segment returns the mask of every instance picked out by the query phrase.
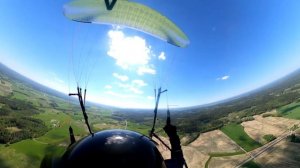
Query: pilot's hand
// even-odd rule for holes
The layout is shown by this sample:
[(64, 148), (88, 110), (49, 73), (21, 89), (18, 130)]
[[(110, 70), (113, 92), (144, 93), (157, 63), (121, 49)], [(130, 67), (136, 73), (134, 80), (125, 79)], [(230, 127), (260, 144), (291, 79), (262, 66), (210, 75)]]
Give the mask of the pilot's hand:
[(176, 135), (177, 135), (177, 130), (176, 126), (170, 125), (172, 124), (168, 124), (163, 128), (166, 133), (167, 133), (169, 137)]

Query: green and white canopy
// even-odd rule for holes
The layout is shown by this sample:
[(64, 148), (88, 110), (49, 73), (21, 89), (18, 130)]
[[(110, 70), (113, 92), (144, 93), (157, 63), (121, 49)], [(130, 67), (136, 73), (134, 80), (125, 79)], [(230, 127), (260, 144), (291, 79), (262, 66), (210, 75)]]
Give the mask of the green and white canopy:
[(181, 47), (185, 47), (189, 44), (189, 40), (185, 34), (171, 21), (167, 18), (156, 11), (144, 5), (134, 2), (130, 2), (126, 0), (118, 0), (112, 10), (107, 10), (104, 0), (76, 0), (64, 5), (64, 15), (68, 18), (74, 21), (89, 23), (116, 25), (122, 26), (138, 30), (149, 34), (176, 46)]

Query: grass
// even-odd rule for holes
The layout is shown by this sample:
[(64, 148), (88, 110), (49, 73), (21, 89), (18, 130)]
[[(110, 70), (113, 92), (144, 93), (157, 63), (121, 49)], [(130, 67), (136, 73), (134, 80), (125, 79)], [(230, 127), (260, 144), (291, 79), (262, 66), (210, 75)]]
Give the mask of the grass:
[[(7, 147), (3, 145), (0, 146), (0, 167), (7, 168), (17, 167), (22, 168), (28, 167), (32, 168), (39, 167), (42, 160), (45, 156), (59, 156), (65, 151), (66, 147), (59, 146), (61, 144), (68, 145), (69, 141), (69, 135), (68, 130), (70, 125), (72, 126), (75, 135), (79, 135), (81, 136), (87, 134), (85, 128), (85, 124), (79, 121), (75, 121), (72, 117), (64, 113), (55, 111), (53, 112), (48, 109), (45, 109), (46, 112), (35, 115), (34, 117), (43, 120), (48, 127), (52, 129), (43, 136), (35, 139), (29, 139), (25, 140), (12, 144)], [(58, 127), (53, 128), (53, 123), (51, 123), (51, 120), (55, 120), (60, 122)]]
[(36, 160), (41, 160), (43, 158), (46, 148), (47, 150), (48, 145), (46, 144), (42, 144), (29, 139), (11, 145), (11, 147), (17, 151), (18, 152), (23, 153), (30, 157), (35, 159)]
[[(51, 130), (44, 135), (44, 136), (37, 138), (38, 141), (45, 142), (51, 144), (58, 144), (63, 142), (65, 143), (69, 143), (69, 127), (70, 125), (63, 125), (63, 126), (56, 128), (51, 129)], [(74, 133), (75, 136), (83, 136), (87, 134), (84, 129), (85, 125), (82, 125), (82, 127), (77, 126), (79, 125), (73, 124), (70, 126), (72, 126)]]
[(10, 147), (5, 147), (5, 145), (1, 144), (0, 145), (0, 167), (3, 168), (16, 168), (14, 167), (23, 168), (34, 168), (39, 166), (31, 165), (27, 165), (27, 163), (29, 164), (30, 162), (26, 160), (29, 160), (27, 156), (26, 155), (21, 153), (17, 153), (16, 150)]
[(210, 153), (208, 154), (212, 157), (218, 157), (231, 156), (243, 154), (246, 152), (242, 151), (238, 151), (236, 152), (228, 152), (214, 153)]
[(53, 112), (49, 109), (46, 108), (47, 111), (43, 113), (40, 113), (34, 116), (34, 118), (40, 119), (45, 122), (45, 123), (48, 127), (52, 127), (52, 125), (51, 120), (55, 120), (59, 121), (60, 125), (65, 125), (63, 124), (67, 123), (71, 121), (71, 116), (65, 114), (61, 112), (57, 112), (53, 111)]
[(263, 138), (266, 142), (270, 142), (276, 139), (276, 137), (275, 136), (271, 134), (266, 134), (268, 135), (264, 135)]
[[(46, 111), (48, 112), (38, 114), (33, 117), (43, 120), (48, 127), (52, 129), (43, 136), (36, 139), (39, 141), (44, 142), (51, 144), (58, 144), (62, 142), (68, 142), (69, 138), (69, 134), (68, 129), (69, 131), (69, 126), (72, 126), (75, 135), (82, 136), (86, 134), (85, 127), (84, 123), (77, 122), (72, 119), (72, 117), (64, 113), (60, 112), (52, 112)], [(57, 121), (54, 123), (60, 123), (55, 127), (53, 127), (53, 122), (50, 121)]]
[(34, 167), (39, 167), (41, 161), (44, 157), (46, 155), (61, 155), (65, 150), (65, 148), (64, 147), (60, 147), (47, 144), (43, 144), (32, 140), (26, 140), (10, 145), (9, 149), (10, 148), (15, 149), (15, 150), (17, 153), (21, 153), (26, 155), (30, 161), (29, 163)]
[(245, 150), (248, 152), (249, 151), (251, 151), (257, 148), (262, 146), (262, 145), (254, 140), (248, 136), (244, 130), (244, 129), (241, 125), (237, 124), (229, 124), (221, 128), (221, 131), (224, 133), (233, 140), (240, 146)]
[[(24, 101), (24, 104), (29, 104), (35, 107), (39, 113), (32, 116), (33, 117), (42, 120), (49, 129), (47, 133), (40, 137), (32, 139), (28, 139), (12, 144), (0, 144), (0, 168), (33, 168), (40, 167), (40, 163), (45, 156), (52, 155), (60, 155), (65, 151), (66, 147), (69, 143), (69, 126), (72, 126), (75, 136), (79, 136), (82, 137), (87, 134), (87, 128), (84, 122), (82, 122), (83, 117), (81, 113), (79, 105), (73, 105), (67, 101), (33, 89), (34, 88), (29, 87), (22, 82), (13, 81), (11, 88), (4, 88), (5, 91), (14, 90), (13, 94), (7, 97), (10, 101), (15, 99)], [(111, 110), (103, 110), (97, 107), (93, 107), (88, 113), (92, 121), (96, 123), (105, 122), (111, 117)], [(17, 128), (9, 127), (9, 131), (18, 131)], [(78, 114), (76, 120), (72, 113)], [(0, 111), (4, 104), (0, 104)], [(0, 91), (2, 95), (3, 86)]]
[(44, 143), (54, 144), (58, 144), (62, 142), (68, 142), (69, 135), (68, 128), (70, 127), (66, 126), (62, 126), (64, 127), (56, 128), (55, 128), (46, 133), (44, 136), (37, 138), (35, 139), (37, 140)]
[(137, 123), (135, 123), (128, 121), (128, 124), (127, 129), (130, 130), (138, 132), (144, 135), (149, 135), (149, 132), (151, 128), (147, 126)]
[(278, 112), (283, 115), (283, 117), (292, 119), (296, 119), (300, 120), (300, 102), (296, 102), (298, 103), (292, 103), (282, 107), (278, 109)]
[(20, 92), (12, 92), (14, 93), (12, 97), (13, 98), (21, 100), (27, 100), (28, 98), (28, 96)]
[(205, 164), (205, 168), (208, 168), (209, 164), (210, 160), (211, 162), (212, 156), (210, 156), (208, 160), (207, 160)]

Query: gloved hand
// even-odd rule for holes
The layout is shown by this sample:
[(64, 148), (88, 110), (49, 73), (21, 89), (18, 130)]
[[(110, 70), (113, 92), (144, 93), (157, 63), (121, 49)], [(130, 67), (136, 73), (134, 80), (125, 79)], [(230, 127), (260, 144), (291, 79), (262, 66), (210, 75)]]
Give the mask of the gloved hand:
[(166, 132), (169, 137), (173, 137), (177, 135), (177, 130), (176, 126), (170, 125), (172, 124), (166, 124), (168, 125), (164, 125), (166, 126), (163, 128), (165, 132)]

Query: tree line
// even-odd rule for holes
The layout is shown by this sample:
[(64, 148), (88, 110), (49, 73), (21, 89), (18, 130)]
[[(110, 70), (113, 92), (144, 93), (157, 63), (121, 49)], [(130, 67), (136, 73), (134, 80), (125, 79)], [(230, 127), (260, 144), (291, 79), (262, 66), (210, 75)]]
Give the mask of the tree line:
[(16, 99), (12, 100), (6, 97), (0, 97), (0, 103), (3, 105), (0, 109), (0, 143), (4, 144), (9, 143), (14, 143), (25, 139), (38, 137), (44, 134), (49, 130), (43, 121), (39, 119), (33, 118), (31, 116), (38, 113), (38, 109), (36, 109), (33, 105), (28, 102)]

